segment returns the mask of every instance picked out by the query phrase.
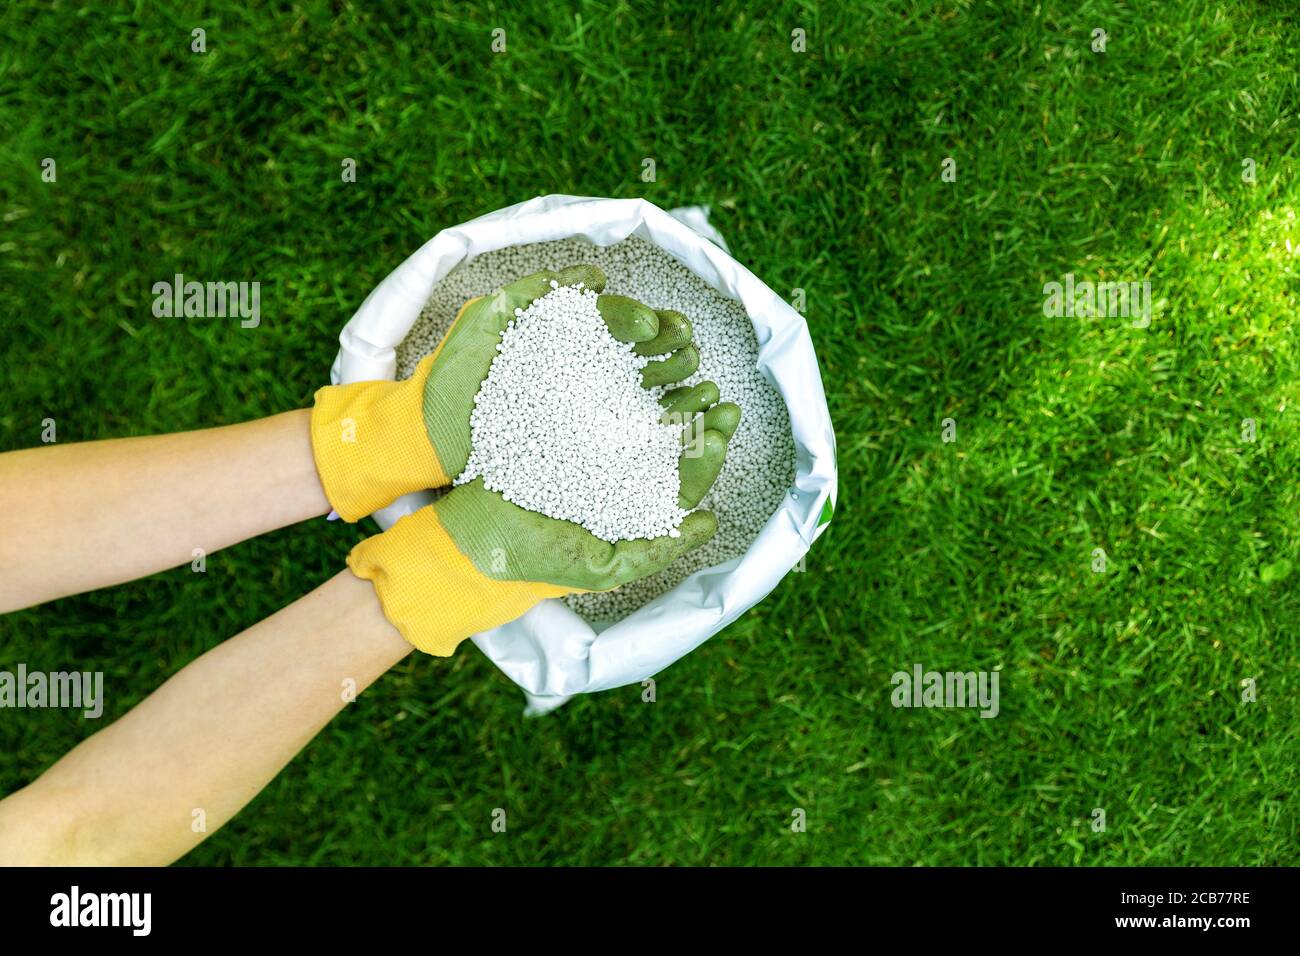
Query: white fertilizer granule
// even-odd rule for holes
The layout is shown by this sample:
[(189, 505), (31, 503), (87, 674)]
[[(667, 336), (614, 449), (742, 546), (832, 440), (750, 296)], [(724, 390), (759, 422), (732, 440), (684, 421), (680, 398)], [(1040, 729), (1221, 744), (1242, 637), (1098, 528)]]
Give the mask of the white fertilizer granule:
[(579, 239), (516, 246), (486, 253), (457, 267), (435, 286), (415, 326), (397, 349), (397, 376), (407, 379), (420, 359), (434, 350), (464, 302), (543, 269), (559, 270), (583, 262), (599, 267), (607, 277), (605, 292), (630, 296), (655, 309), (680, 310), (691, 322), (701, 358), (700, 368), (684, 385), (710, 380), (718, 384), (722, 400), (736, 403), (742, 411), (739, 427), (728, 444), (726, 460), (718, 479), (698, 507), (714, 511), (718, 520), (718, 533), (709, 541), (659, 573), (611, 591), (574, 595), (564, 599), (574, 610), (593, 623), (620, 619), (673, 587), (696, 571), (717, 565), (743, 554), (792, 485), (795, 473), (794, 450), (787, 411), (781, 397), (757, 370), (758, 343), (742, 304), (719, 293), (663, 250), (639, 238), (630, 238), (605, 248)]
[(457, 485), (481, 476), (486, 487), (521, 507), (555, 518), (575, 522), (606, 542), (673, 535), (688, 511), (677, 507), (682, 426), (661, 424), (662, 409), (653, 392), (642, 387), (641, 371), (652, 359), (635, 355), (632, 344), (619, 342), (608, 330), (597, 308), (597, 292), (551, 282), (551, 291), (515, 313), (497, 345), (497, 355), (477, 395), (471, 418), (471, 455)]

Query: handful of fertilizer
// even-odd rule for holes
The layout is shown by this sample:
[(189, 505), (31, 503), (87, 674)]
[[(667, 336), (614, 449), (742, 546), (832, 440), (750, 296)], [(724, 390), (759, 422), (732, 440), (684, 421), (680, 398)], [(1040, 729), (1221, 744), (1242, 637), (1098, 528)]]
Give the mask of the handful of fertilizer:
[[(610, 301), (602, 317), (597, 292), (582, 285), (564, 286), (552, 281), (550, 291), (514, 313), (496, 346), (497, 354), (477, 394), (471, 418), (471, 453), (457, 485), (482, 477), (484, 485), (518, 506), (554, 518), (574, 522), (606, 542), (679, 536), (679, 524), (700, 499), (682, 488), (684, 472), (688, 484), (712, 484), (740, 412), (734, 405), (720, 406), (710, 420), (715, 426), (723, 418), (722, 447), (706, 455), (700, 445), (704, 431), (702, 418), (683, 432), (685, 413), (703, 409), (676, 401), (661, 403), (662, 383), (681, 380), (680, 361), (699, 361), (693, 346), (664, 357), (638, 353), (661, 350), (669, 337), (682, 346), (690, 342), (690, 323), (679, 313), (661, 313), (655, 328), (656, 313), (629, 299), (605, 296), (622, 309), (623, 323), (609, 322)], [(615, 331), (627, 331), (626, 341), (615, 336)]]
[[(702, 569), (714, 567), (744, 554), (789, 492), (795, 476), (795, 449), (784, 399), (760, 371), (759, 344), (743, 305), (720, 293), (658, 246), (633, 236), (607, 247), (573, 239), (504, 247), (476, 255), (435, 284), (419, 320), (397, 348), (397, 377), (409, 378), (422, 358), (437, 349), (467, 299), (490, 294), (519, 277), (542, 270), (560, 271), (579, 261), (595, 267), (605, 276), (604, 297), (628, 297), (657, 311), (662, 333), (666, 314), (680, 317), (699, 366), (672, 377), (661, 373), (655, 384), (670, 386), (658, 400), (684, 422), (703, 412), (689, 432), (677, 470), (683, 490), (699, 493), (680, 507), (709, 509), (717, 519), (717, 533), (660, 572), (611, 590), (569, 595), (563, 601), (590, 621), (618, 620)], [(711, 427), (725, 437), (725, 461), (711, 486), (692, 477), (710, 470), (710, 459), (702, 453)], [(670, 358), (650, 359), (641, 375), (669, 371)], [(721, 392), (744, 409), (743, 421), (736, 405), (719, 401)], [(602, 505), (607, 509), (618, 507), (617, 498)], [(638, 345), (632, 354), (650, 353)], [(664, 475), (670, 489), (675, 475)], [(517, 454), (527, 454), (527, 439)]]

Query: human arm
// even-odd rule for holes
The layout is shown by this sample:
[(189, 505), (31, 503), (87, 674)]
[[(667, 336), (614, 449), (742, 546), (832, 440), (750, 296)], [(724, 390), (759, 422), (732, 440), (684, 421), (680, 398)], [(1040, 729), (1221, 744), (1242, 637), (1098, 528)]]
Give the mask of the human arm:
[(68, 595), (118, 584), (192, 561), (197, 548), (207, 555), (248, 538), (329, 512), (330, 508), (318, 479), (309, 435), (310, 410), (298, 410), (235, 425), (175, 434), (45, 446), (0, 454), (0, 514), (5, 515), (6, 533), (0, 536), (0, 614)]
[[(122, 718), (80, 743), (30, 785), (0, 801), (0, 863), (11, 865), (165, 865), (181, 857), (245, 806), (350, 700), (413, 649), (385, 619), (371, 586), (345, 570), (292, 604), (192, 661)], [(201, 811), (206, 829), (195, 831), (196, 810)]]

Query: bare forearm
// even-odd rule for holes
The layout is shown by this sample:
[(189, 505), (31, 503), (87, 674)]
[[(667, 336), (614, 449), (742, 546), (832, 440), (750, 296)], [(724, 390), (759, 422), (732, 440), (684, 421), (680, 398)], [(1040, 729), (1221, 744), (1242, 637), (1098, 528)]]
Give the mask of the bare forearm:
[(0, 454), (0, 514), (5, 515), (6, 531), (0, 538), (0, 613), (68, 595), (124, 582), (193, 561), (197, 548), (206, 555), (237, 542), (329, 511), (315, 470), (308, 431), (309, 411), (301, 410), (237, 425), (177, 434), (43, 447)]
[(21, 864), (104, 865), (159, 865), (174, 861), (231, 818), (268, 783), (347, 702), (412, 649), (384, 617), (370, 584), (345, 571), (293, 604), (198, 658), (117, 722), (80, 744), (33, 784), (0, 803), (0, 860)]

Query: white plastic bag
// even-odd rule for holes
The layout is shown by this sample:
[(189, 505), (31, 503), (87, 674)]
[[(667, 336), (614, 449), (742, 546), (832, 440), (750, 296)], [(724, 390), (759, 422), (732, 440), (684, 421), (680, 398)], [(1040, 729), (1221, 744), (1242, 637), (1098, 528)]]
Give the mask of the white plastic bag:
[[(788, 408), (796, 451), (796, 474), (793, 487), (744, 555), (690, 576), (681, 584), (599, 633), (559, 600), (546, 600), (517, 620), (474, 637), (472, 641), (527, 693), (529, 714), (546, 713), (574, 695), (641, 682), (693, 650), (767, 595), (803, 555), (831, 518), (837, 490), (834, 438), (814, 350), (805, 321), (792, 307), (728, 254), (722, 236), (709, 224), (707, 207), (692, 207), (666, 212), (649, 202), (551, 195), (531, 200), (442, 231), (415, 252), (372, 291), (340, 334), (341, 350), (330, 373), (334, 384), (394, 378), (396, 366), (395, 348), (411, 330), (435, 284), (466, 259), (507, 246), (580, 237), (605, 247), (634, 235), (660, 246), (717, 290), (745, 305), (760, 345), (758, 362), (761, 373), (780, 392)], [(407, 496), (373, 516), (383, 529), (430, 500), (425, 494)]]

